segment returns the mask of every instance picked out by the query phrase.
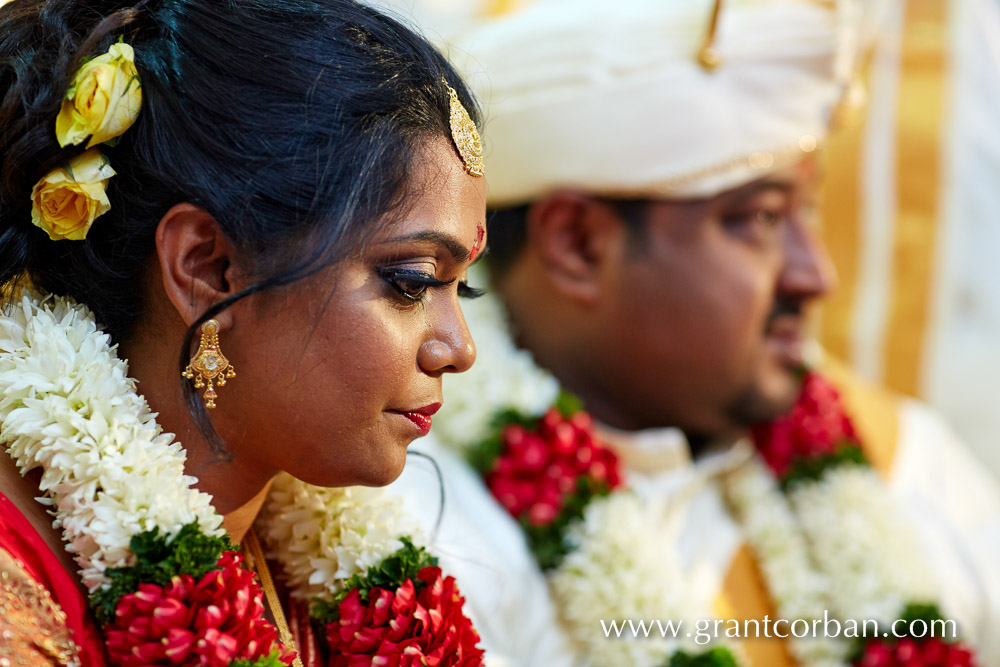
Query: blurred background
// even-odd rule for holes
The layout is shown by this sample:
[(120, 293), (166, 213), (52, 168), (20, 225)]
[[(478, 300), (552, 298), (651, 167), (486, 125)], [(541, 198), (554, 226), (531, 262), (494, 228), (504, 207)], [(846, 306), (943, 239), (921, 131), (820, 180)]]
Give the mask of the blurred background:
[[(1000, 477), (1000, 344), (1000, 8), (1000, 0), (892, 0), (867, 13), (852, 108), (839, 118), (824, 151), (826, 183), (822, 207), (823, 235), (840, 276), (839, 288), (823, 303), (816, 336), (830, 353), (852, 365), (863, 377), (929, 403), (941, 411), (989, 470)], [(371, 4), (401, 16), (441, 46), (473, 25), (545, 0), (370, 0)]]

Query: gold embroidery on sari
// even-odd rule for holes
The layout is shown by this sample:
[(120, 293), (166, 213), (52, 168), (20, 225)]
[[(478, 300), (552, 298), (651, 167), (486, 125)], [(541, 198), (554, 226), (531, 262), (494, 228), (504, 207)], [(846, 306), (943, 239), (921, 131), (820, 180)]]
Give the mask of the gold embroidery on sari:
[(27, 667), (59, 665), (69, 667), (79, 665), (79, 649), (66, 626), (66, 615), (52, 597), (50, 592), (29, 575), (22, 563), (6, 550), (0, 547), (0, 667)]

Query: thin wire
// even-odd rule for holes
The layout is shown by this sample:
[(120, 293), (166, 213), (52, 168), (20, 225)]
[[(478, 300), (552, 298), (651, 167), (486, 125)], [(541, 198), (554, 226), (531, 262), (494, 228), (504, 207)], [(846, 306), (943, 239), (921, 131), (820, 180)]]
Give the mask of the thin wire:
[(441, 470), (439, 465), (433, 457), (423, 452), (412, 450), (407, 450), (407, 456), (414, 456), (423, 458), (430, 462), (434, 469), (438, 481), (439, 497), (439, 510), (432, 534), (432, 541), (436, 541), (442, 523), (446, 497), (445, 487)]

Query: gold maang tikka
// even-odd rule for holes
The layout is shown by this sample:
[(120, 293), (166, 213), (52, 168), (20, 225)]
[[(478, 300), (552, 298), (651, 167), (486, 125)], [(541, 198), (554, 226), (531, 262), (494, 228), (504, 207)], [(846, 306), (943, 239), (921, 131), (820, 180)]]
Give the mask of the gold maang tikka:
[(452, 138), (461, 158), (466, 172), (473, 176), (484, 177), (483, 146), (478, 130), (454, 89), (445, 80), (444, 82), (449, 92), (450, 102), (450, 127)]
[(182, 374), (183, 377), (194, 380), (194, 387), (199, 389), (208, 386), (203, 394), (206, 408), (211, 409), (216, 407), (215, 400), (217, 396), (213, 383), (220, 387), (225, 386), (227, 380), (236, 377), (234, 368), (220, 350), (218, 338), (219, 324), (215, 319), (209, 319), (202, 324), (199, 348)]

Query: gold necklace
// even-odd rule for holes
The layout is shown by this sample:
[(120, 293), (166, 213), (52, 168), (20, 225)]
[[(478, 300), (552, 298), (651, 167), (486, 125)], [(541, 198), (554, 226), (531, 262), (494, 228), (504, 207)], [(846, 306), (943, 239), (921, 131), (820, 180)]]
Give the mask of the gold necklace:
[(291, 650), (296, 651), (292, 667), (303, 667), (303, 665), (290, 630), (272, 578), (259, 540), (254, 531), (251, 527), (244, 537), (242, 545), (248, 568), (258, 575), (267, 603), (275, 622), (281, 642)]

